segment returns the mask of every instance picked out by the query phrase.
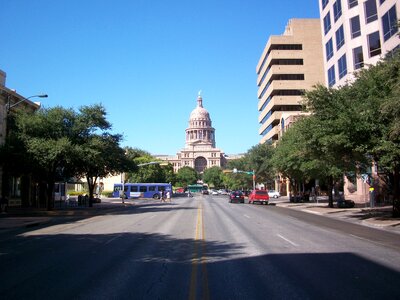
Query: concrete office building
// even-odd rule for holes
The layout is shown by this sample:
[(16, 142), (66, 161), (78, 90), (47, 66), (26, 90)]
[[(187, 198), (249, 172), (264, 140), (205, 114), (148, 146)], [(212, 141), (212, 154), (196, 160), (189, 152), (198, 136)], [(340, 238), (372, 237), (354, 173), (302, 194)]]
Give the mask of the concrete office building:
[[(354, 80), (354, 74), (360, 69), (369, 65), (374, 65), (386, 55), (392, 51), (399, 48), (400, 40), (398, 36), (397, 20), (400, 13), (400, 5), (398, 0), (319, 0), (320, 14), (320, 24), (322, 31), (322, 45), (324, 49), (324, 68), (326, 85), (330, 87), (339, 87)], [(366, 183), (366, 176), (355, 176), (351, 178), (345, 178), (344, 191), (345, 198), (360, 202), (368, 202), (370, 197), (369, 189), (370, 185)], [(383, 186), (374, 186), (376, 193), (376, 201), (384, 201), (385, 194), (380, 192)], [(377, 167), (376, 164), (367, 172), (372, 178), (379, 178)], [(383, 182), (379, 179), (374, 182)]]
[(270, 36), (256, 68), (257, 76), (259, 121), (260, 125), (259, 132), (261, 136), (260, 144), (269, 141), (274, 142), (278, 140), (283, 131), (286, 126), (285, 121), (293, 116), (302, 114), (301, 107), (302, 96), (305, 90), (310, 90), (317, 83), (324, 84), (323, 60), (323, 56), (321, 44), (321, 38), (320, 23), (319, 19), (290, 19), (283, 34), (278, 36)]
[(399, 39), (396, 33), (398, 32), (397, 23), (400, 7), (399, 0), (319, 0), (320, 14), (320, 24), (322, 32), (322, 43), (324, 50), (324, 58), (325, 80), (327, 86), (333, 87), (337, 87), (353, 80), (355, 71), (368, 65), (375, 64), (389, 52), (395, 50), (399, 45)]

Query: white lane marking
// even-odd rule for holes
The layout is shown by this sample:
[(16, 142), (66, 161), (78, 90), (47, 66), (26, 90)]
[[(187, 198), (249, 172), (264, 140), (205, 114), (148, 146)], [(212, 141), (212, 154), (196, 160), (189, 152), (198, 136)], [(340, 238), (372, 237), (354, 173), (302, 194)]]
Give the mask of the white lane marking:
[(371, 243), (375, 243), (376, 244), (385, 246), (385, 244), (372, 240), (364, 238), (361, 237), (356, 235), (350, 234), (349, 235), (358, 239), (364, 241)]
[(106, 245), (110, 243), (114, 240), (122, 236), (123, 235), (119, 234), (110, 239), (106, 242), (103, 244)]
[(246, 214), (244, 214), (245, 217), (249, 219), (252, 218)]
[(278, 237), (284, 240), (294, 246), (298, 247), (299, 245), (295, 243), (290, 240), (279, 234), (277, 234)]

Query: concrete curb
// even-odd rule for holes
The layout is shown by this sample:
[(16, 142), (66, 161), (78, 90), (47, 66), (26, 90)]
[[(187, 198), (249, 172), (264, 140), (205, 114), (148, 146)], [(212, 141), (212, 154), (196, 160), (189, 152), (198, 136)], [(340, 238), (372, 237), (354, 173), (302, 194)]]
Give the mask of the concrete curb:
[[(329, 208), (324, 204), (302, 203), (291, 203), (284, 202), (280, 203), (276, 203), (275, 205), (281, 207), (291, 209), (299, 210), (308, 213), (324, 216), (329, 216), (344, 220), (353, 216), (356, 221), (357, 219), (356, 215), (360, 215), (359, 220), (356, 222), (365, 226), (381, 228), (381, 229), (388, 228), (397, 228), (398, 225), (400, 229), (400, 219), (380, 219), (382, 218), (372, 216), (368, 217), (368, 213), (369, 215), (373, 209), (367, 210), (364, 208), (350, 208), (344, 209), (336, 208)], [(361, 219), (361, 215), (365, 214), (366, 219)], [(379, 214), (379, 207), (378, 210), (374, 212)]]

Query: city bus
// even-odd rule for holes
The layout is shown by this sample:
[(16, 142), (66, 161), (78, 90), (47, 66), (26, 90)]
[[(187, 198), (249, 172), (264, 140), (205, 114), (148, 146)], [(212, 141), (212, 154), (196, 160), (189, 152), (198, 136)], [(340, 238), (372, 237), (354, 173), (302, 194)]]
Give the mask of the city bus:
[(159, 199), (161, 191), (165, 191), (165, 192), (169, 191), (172, 196), (172, 185), (168, 183), (115, 183), (113, 191), (113, 197), (120, 197), (120, 191), (122, 190), (124, 191), (125, 199), (138, 198), (150, 198)]

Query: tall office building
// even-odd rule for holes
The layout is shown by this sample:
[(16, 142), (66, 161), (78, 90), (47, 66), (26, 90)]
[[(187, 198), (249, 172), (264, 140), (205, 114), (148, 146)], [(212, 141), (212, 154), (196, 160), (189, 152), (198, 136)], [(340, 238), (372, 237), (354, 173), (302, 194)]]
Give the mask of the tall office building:
[[(332, 87), (337, 87), (353, 81), (355, 72), (364, 67), (375, 64), (387, 54), (399, 48), (400, 40), (398, 36), (397, 19), (400, 13), (399, 0), (319, 0), (321, 26), (322, 30), (322, 43), (324, 50), (324, 65), (326, 85)], [(355, 176), (352, 178), (344, 177), (344, 192), (345, 198), (360, 202), (368, 202), (370, 196), (369, 191), (370, 185), (360, 177)], [(379, 178), (375, 164), (368, 173), (374, 178)], [(380, 191), (383, 186), (375, 186), (376, 194), (379, 198), (383, 195)], [(384, 182), (377, 179), (375, 182)]]
[(318, 83), (324, 84), (323, 60), (323, 56), (321, 44), (321, 38), (320, 23), (319, 19), (290, 19), (283, 34), (278, 36), (270, 36), (256, 68), (257, 76), (259, 121), (260, 125), (259, 132), (261, 136), (260, 144), (269, 141), (273, 142), (277, 140), (286, 127), (288, 122), (292, 122), (297, 116), (301, 114), (301, 100), (305, 90), (308, 90)]
[(399, 0), (319, 0), (320, 14), (320, 24), (322, 32), (322, 43), (324, 50), (324, 58), (325, 80), (327, 86), (334, 87), (341, 86), (355, 78), (353, 75), (355, 71), (369, 64), (375, 64), (387, 53), (397, 48), (399, 44), (397, 21), (400, 7)]

